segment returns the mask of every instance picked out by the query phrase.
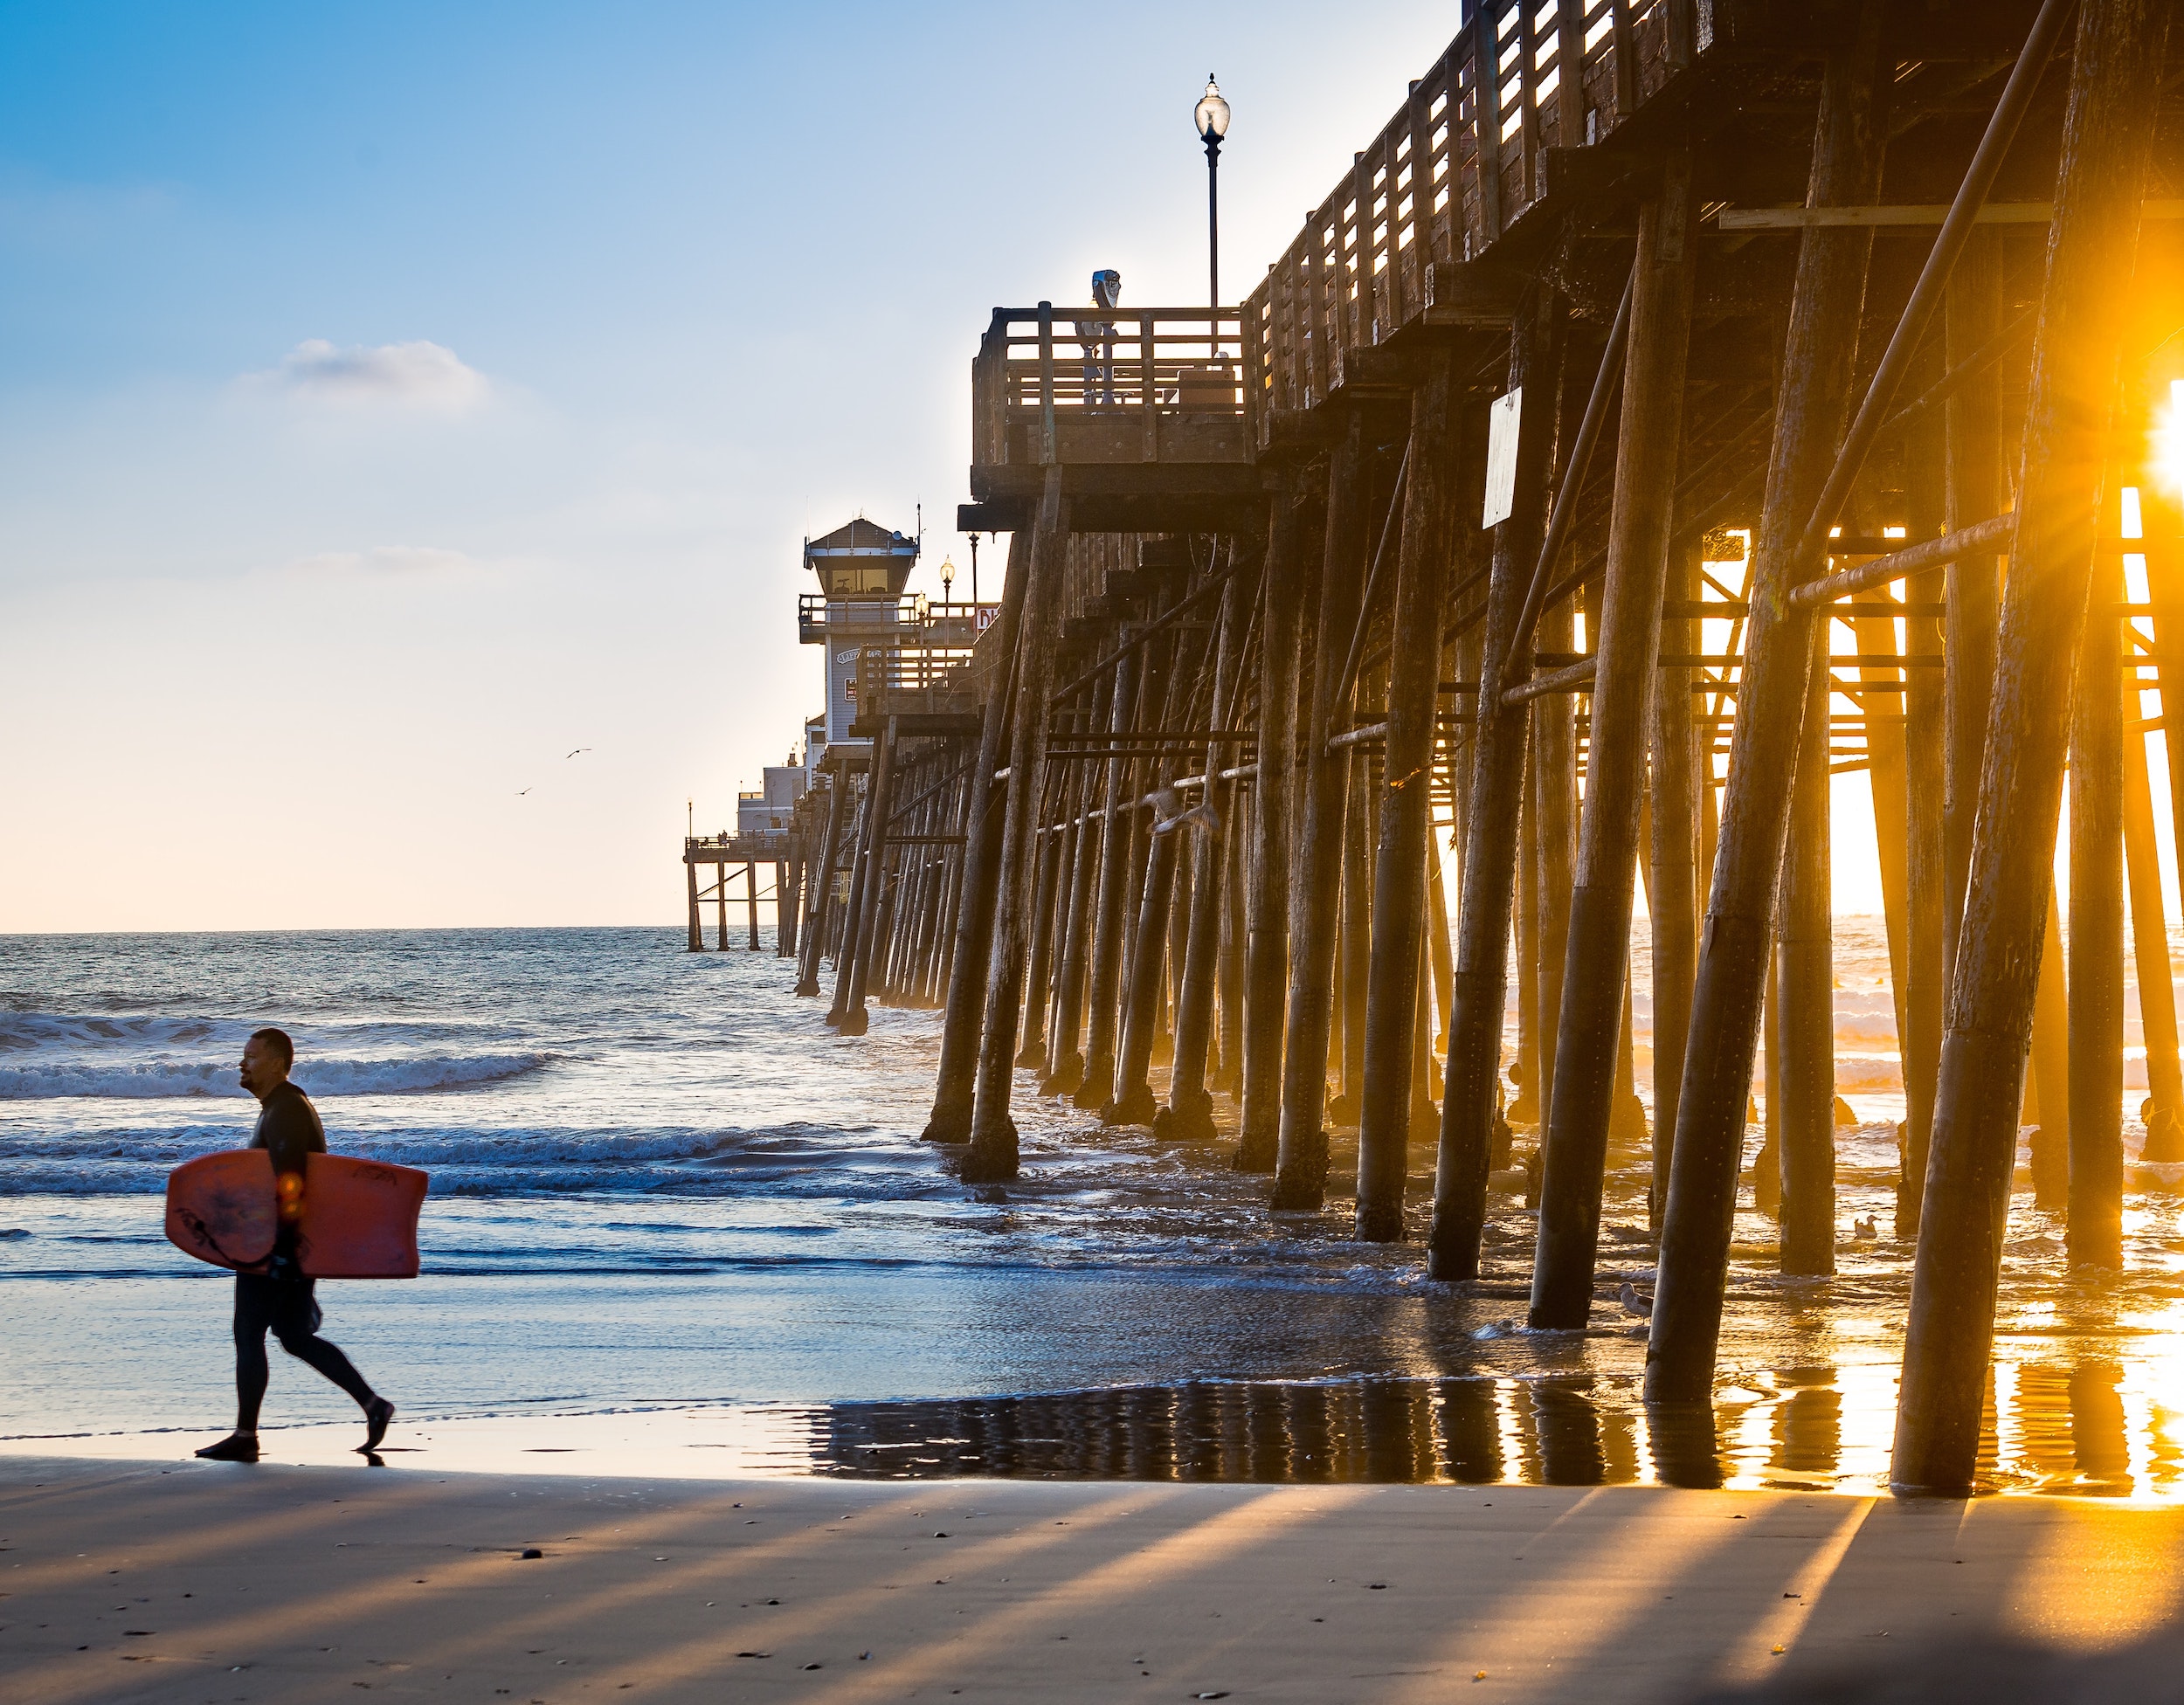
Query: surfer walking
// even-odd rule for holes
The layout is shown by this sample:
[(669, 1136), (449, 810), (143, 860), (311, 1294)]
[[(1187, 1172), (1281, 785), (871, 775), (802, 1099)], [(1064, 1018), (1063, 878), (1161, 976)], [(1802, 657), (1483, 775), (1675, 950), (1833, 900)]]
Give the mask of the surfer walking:
[(259, 1453), (256, 1427), (270, 1374), (265, 1341), (269, 1330), (287, 1353), (307, 1363), (352, 1397), (364, 1412), (368, 1436), (359, 1450), (368, 1454), (382, 1443), (396, 1406), (377, 1394), (339, 1348), (318, 1335), (322, 1315), (314, 1298), (315, 1280), (301, 1273), (295, 1258), (296, 1223), (307, 1156), (328, 1150), (322, 1124), (309, 1098), (288, 1079), (294, 1058), (292, 1040), (283, 1031), (269, 1027), (255, 1031), (245, 1045), (239, 1067), (240, 1084), (262, 1104), (251, 1147), (268, 1150), (275, 1174), (280, 1224), (265, 1273), (236, 1273), (233, 1314), (238, 1415), (233, 1434), (196, 1453), (199, 1458), (228, 1461), (257, 1461)]

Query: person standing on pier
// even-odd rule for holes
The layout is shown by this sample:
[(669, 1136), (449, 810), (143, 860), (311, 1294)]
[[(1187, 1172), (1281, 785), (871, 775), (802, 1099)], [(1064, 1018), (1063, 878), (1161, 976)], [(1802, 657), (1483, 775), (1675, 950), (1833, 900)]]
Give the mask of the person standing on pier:
[[(1116, 399), (1113, 387), (1116, 324), (1106, 321), (1078, 321), (1075, 327), (1084, 355), (1083, 377), (1084, 403), (1088, 406), (1114, 406)], [(1092, 293), (1095, 305), (1109, 311), (1118, 307), (1121, 282), (1119, 271), (1103, 267), (1092, 274)]]
[(251, 1147), (268, 1150), (274, 1170), (280, 1224), (265, 1273), (237, 1272), (233, 1308), (238, 1418), (230, 1437), (195, 1452), (200, 1459), (250, 1463), (259, 1459), (258, 1419), (270, 1374), (264, 1340), (269, 1329), (288, 1354), (307, 1363), (349, 1394), (364, 1412), (367, 1432), (359, 1452), (369, 1454), (382, 1443), (396, 1407), (376, 1393), (340, 1349), (318, 1335), (322, 1315), (314, 1298), (315, 1280), (300, 1271), (295, 1248), (306, 1156), (328, 1150), (322, 1124), (310, 1099), (289, 1080), (295, 1051), (287, 1032), (271, 1027), (257, 1030), (246, 1041), (239, 1068), (239, 1081), (262, 1105)]

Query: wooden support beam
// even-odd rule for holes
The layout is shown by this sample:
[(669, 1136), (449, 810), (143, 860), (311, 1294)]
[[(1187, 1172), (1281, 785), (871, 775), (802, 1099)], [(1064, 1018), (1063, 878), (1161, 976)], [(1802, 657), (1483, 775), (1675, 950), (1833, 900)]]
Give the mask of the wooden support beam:
[(993, 776), (1008, 741), (1011, 690), (1029, 576), (1032, 535), (1022, 529), (1012, 534), (1000, 610), (986, 640), (1006, 662), (1007, 680), (997, 681), (985, 708), (977, 759), (971, 766), (964, 814), (965, 849), (950, 957), (948, 993), (933, 1111), (922, 1135), (925, 1141), (951, 1144), (971, 1139), (1003, 839), (1002, 804), (993, 794)]
[[(1830, 731), (1831, 774), (1845, 773), (1842, 763), (1862, 765), (1869, 783), (1889, 963), (1889, 983), (1901, 1072), (1908, 1100), (1911, 1076), (1906, 997), (1909, 958), (1911, 856), (1907, 791), (1905, 723), (1901, 718), (1889, 722), (1842, 724), (1831, 715), (1825, 718)], [(1850, 623), (1861, 664), (1874, 659), (1878, 666), (1858, 670), (1862, 680), (1880, 680), (1881, 670), (1896, 668), (1896, 621), (1882, 615), (1854, 617)], [(1834, 739), (1838, 730), (1853, 736), (1848, 744)], [(1938, 680), (1921, 683), (1938, 687)]]
[[(1606, 575), (1601, 593), (1586, 793), (1571, 904), (1554, 1073), (1544, 1135), (1540, 1213), (1529, 1317), (1534, 1329), (1581, 1329), (1588, 1321), (1628, 975), (1629, 938), (1652, 710), (1656, 696), (1681, 701), (1681, 733), (1688, 771), (1690, 694), (1657, 690), (1662, 606), (1669, 586), (1674, 480), (1683, 438), (1683, 402), (1697, 253), (1687, 153), (1671, 160), (1663, 196), (1641, 208)], [(1674, 784), (1687, 848), (1683, 893), (1689, 897), (1688, 840), (1691, 822), (1689, 773)]]
[(1789, 601), (1800, 610), (1812, 610), (1967, 557), (1991, 556), (2009, 550), (2016, 518), (2013, 514), (1994, 515), (1934, 539), (1825, 575), (1791, 590)]
[[(2139, 478), (2144, 550), (2155, 645), (2173, 648), (2184, 629), (2184, 549), (2178, 542), (2184, 532), (2184, 501), (2149, 466)], [(2184, 1161), (2184, 1084), (2180, 1084), (2174, 1099), (2167, 1099), (2162, 1080), (2169, 1069), (2157, 1060), (2153, 1013), (2146, 1018), (2150, 1087), (2155, 1105), (2141, 1159), (2147, 1162)], [(2142, 1012), (2148, 1007), (2147, 984), (2158, 980), (2161, 990), (2171, 989), (2167, 970), (2150, 970), (2150, 949), (2158, 949), (2166, 965), (2167, 937), (2160, 922), (2160, 890), (2153, 859), (2149, 797), (2144, 866), (2152, 894), (2143, 909), (2139, 903), (2139, 856), (2132, 853), (2134, 932), (2140, 945), (2139, 958)], [(2184, 724), (2171, 713), (2184, 707), (2184, 673), (2174, 657), (2159, 670), (2163, 738), (2170, 786), (2173, 825), (2184, 823), (2184, 741), (2175, 731)], [(2126, 716), (2132, 728), (2143, 730), (2149, 725), (2139, 716), (2139, 683), (2126, 681)], [(2142, 737), (2126, 753), (2146, 764)], [(2176, 1025), (2172, 1004), (2167, 1021), (2168, 1034), (2174, 1039)], [(2142, 908), (2148, 925), (2137, 922)], [(2173, 1039), (2165, 1055), (2174, 1054)]]
[(870, 961), (875, 946), (887, 856), (883, 835), (895, 770), (897, 742), (895, 719), (889, 717), (878, 740), (863, 811), (862, 828), (846, 927), (845, 949), (837, 965), (837, 993), (834, 1011), (829, 1015), (841, 1035), (865, 1035), (869, 1025), (867, 1002)]
[[(2069, 761), (2070, 924), (2067, 977), (2070, 1115), (2066, 1246), (2071, 1267), (2118, 1269), (2122, 1267), (2125, 920), (2120, 625), (2114, 620), (2090, 620), (2081, 640)], [(2095, 602), (2114, 602), (2123, 592), (2119, 570), (2105, 563), (2095, 569)]]
[(1370, 525), (1364, 420), (1351, 409), (1330, 452), (1317, 609), (1313, 626), (1310, 714), (1297, 835), (1292, 852), (1288, 1001), (1276, 1175), (1270, 1204), (1276, 1210), (1317, 1210), (1324, 1205), (1327, 1163), (1326, 1089), (1351, 755), (1346, 751), (1328, 752), (1328, 738), (1346, 707), (1337, 704), (1337, 692), (1359, 613)]
[(1329, 1127), (1357, 1126), (1365, 1076), (1365, 1011), (1368, 997), (1372, 912), (1372, 833), (1370, 823), (1383, 742), (1351, 749), (1344, 815), (1333, 1032), (1330, 1072), (1333, 1093), (1328, 1103), (1326, 1119)]
[[(1906, 924), (1899, 1009), (1899, 1047), (1907, 1107), (1896, 1197), (1895, 1231), (1901, 1240), (1915, 1239), (1932, 1129), (1946, 996), (1944, 852), (1946, 753), (1946, 673), (1924, 668), (1906, 671), (1899, 794), (1904, 829)], [(1904, 438), (1904, 466), (1911, 523), (1923, 532), (1945, 526), (1946, 448), (1942, 420), (1937, 416), (1917, 425)], [(1905, 649), (1915, 657), (1942, 659), (1946, 639), (1932, 606), (1913, 614), (1905, 604)], [(1893, 724), (1870, 715), (1866, 723), (1870, 745), (1876, 733), (1892, 737)]]
[[(1168, 1139), (1211, 1141), (1215, 1135), (1207, 1079), (1225, 907), (1231, 866), (1227, 853), (1233, 784), (1210, 783), (1205, 802), (1209, 816), (1189, 831), (1191, 868), (1190, 910), (1185, 950), (1178, 956), (1174, 1047), (1166, 1104), (1156, 1117), (1156, 1134)], [(1224, 591), (1211, 695), (1216, 725), (1235, 727), (1246, 633), (1256, 584), (1248, 574), (1233, 572), (1239, 564), (1232, 561)]]
[(1403, 490), (1387, 695), (1389, 729), (1374, 847), (1357, 1192), (1357, 1232), (1366, 1241), (1401, 1239), (1410, 1138), (1426, 896), (1423, 849), (1430, 843), (1432, 778), (1441, 658), (1441, 583), (1452, 545), (1454, 446), (1469, 440), (1457, 430), (1450, 355), (1441, 349), (1429, 354), (1412, 397), (1408, 448), (1410, 472)]
[[(1578, 798), (1573, 698), (1559, 694), (1535, 704), (1531, 722), (1531, 755), (1527, 791), (1534, 811), (1532, 905), (1535, 910), (1536, 959), (1533, 965), (1537, 1071), (1526, 1080), (1543, 1134), (1552, 1115), (1576, 853)], [(1539, 625), (1538, 637), (1560, 650), (1574, 641), (1574, 608), (1566, 598), (1549, 608)], [(1557, 435), (1565, 454), (1570, 438), (1566, 430)], [(1560, 471), (1565, 485), (1572, 476), (1567, 467)]]
[[(1178, 846), (1176, 835), (1153, 832), (1153, 824), (1136, 839), (1141, 863), (1134, 908), (1135, 922), (1123, 981), (1122, 1034), (1111, 1095), (1099, 1113), (1104, 1125), (1151, 1125), (1158, 1108), (1148, 1080), (1158, 1033), (1171, 914), (1176, 892)], [(1183, 660), (1171, 645), (1166, 658), (1151, 651), (1145, 653), (1149, 696), (1171, 714), (1184, 709)]]
[(2007, 158), (2020, 123), (2036, 94), (2049, 54), (2071, 17), (2076, 0), (2043, 0), (2017, 62), (1998, 100), (1952, 204), (1807, 517), (1800, 556), (1817, 561), (1878, 435), (1885, 427), (1897, 390), (1917, 360), (1932, 316), (1941, 308), (1954, 265), (1973, 235), (1977, 217)]
[(1042, 791), (1048, 698), (1070, 522), (1059, 467), (1049, 466), (1031, 546), (1027, 576), (1015, 642), (1015, 701), (992, 949), (987, 968), (984, 1034), (980, 1039), (970, 1144), (958, 1174), (966, 1184), (1006, 1182), (1018, 1176), (1017, 1129), (1011, 1115), (1014, 1054), (1033, 899), (1036, 815)]
[[(1941, 225), (1952, 211), (1949, 203), (1819, 208), (1797, 206), (1721, 209), (1716, 219), (1722, 231), (1802, 230), (1823, 227), (1895, 227)], [(2055, 204), (2049, 201), (1986, 202), (1970, 217), (1980, 225), (2052, 224)], [(2141, 217), (2152, 220), (2184, 219), (2184, 199), (2150, 199), (2142, 204)]]
[[(1090, 818), (1095, 791), (1104, 793), (1106, 777), (1087, 769), (1072, 777), (1078, 815), (1070, 826), (1069, 880), (1062, 952), (1056, 985), (1049, 1069), (1040, 1087), (1042, 1096), (1072, 1095), (1082, 1082), (1085, 1062), (1082, 1044), (1087, 984), (1091, 960), (1101, 849), (1109, 818)], [(1112, 723), (1113, 673), (1097, 685), (1088, 722), (1092, 727)]]
[[(1100, 825), (1099, 874), (1090, 946), (1088, 1027), (1084, 1064), (1072, 1097), (1074, 1106), (1095, 1112), (1114, 1098), (1121, 1007), (1123, 945), (1129, 925), (1127, 895), (1134, 823), (1127, 805), (1130, 765), (1126, 756), (1117, 754), (1108, 758)], [(1124, 726), (1137, 711), (1144, 657), (1137, 648), (1128, 648), (1115, 658), (1109, 712), (1114, 727)]]
[(2060, 1214), (2067, 1209), (2070, 1137), (2068, 1016), (2065, 948), (2059, 924), (2061, 910), (2051, 880), (2043, 942), (2039, 963), (2028, 1058), (2030, 1078), (2029, 1092), (2020, 1099), (2026, 1110), (2022, 1118), (2034, 1125), (2026, 1146), (2034, 1206)]
[(2148, 1080), (2146, 1140), (2140, 1159), (2157, 1163), (2173, 1158), (2177, 1144), (2179, 1111), (2184, 1108), (2184, 1072), (2180, 1071), (2178, 1030), (2145, 737), (2137, 728), (2139, 688), (2133, 680), (2122, 682), (2120, 714), (2125, 728), (2121, 756), (2123, 821), (2132, 929)]
[[(1503, 688), (1523, 655), (1521, 627), (1545, 533), (1554, 422), (1552, 408), (1535, 404), (1519, 412), (1512, 511), (1495, 534), (1480, 664), (1480, 722), (1474, 737), (1448, 1051), (1427, 1276), (1443, 1281), (1476, 1279), (1498, 1112), (1502, 1037), (1507, 989), (1509, 943), (1516, 894), (1529, 709), (1503, 705)], [(1561, 361), (1561, 308), (1551, 288), (1535, 286), (1512, 329), (1508, 385), (1545, 403), (1555, 392)]]
[(777, 957), (795, 958), (798, 953), (804, 866), (800, 841), (791, 841), (791, 858), (776, 865), (777, 919)]
[(1061, 884), (1065, 837), (1058, 832), (1040, 836), (1034, 892), (1032, 935), (1020, 1039), (1015, 1063), (1018, 1067), (1044, 1073), (1047, 1067), (1047, 1041), (1048, 996), (1053, 977), (1054, 945), (1058, 931), (1056, 915), (1067, 898)]
[(847, 777), (837, 775), (828, 778), (826, 809), (818, 860), (812, 868), (813, 890), (810, 922), (802, 940), (796, 995), (811, 998), (820, 992), (817, 973), (829, 925), (834, 871), (843, 832), (847, 788)]
[[(1952, 561), (1945, 582), (1945, 770), (1943, 800), (1944, 987), (1952, 987), (1985, 739), (1997, 660), (2001, 586), (1997, 556), (1990, 551)], [(1980, 368), (1947, 402), (1945, 413), (1946, 456), (1946, 521), (1953, 533), (1995, 514), (2003, 488), (2000, 383), (1993, 368)], [(1952, 368), (1966, 363), (1966, 352), (1992, 343), (2002, 313), (2003, 273), (1998, 241), (1992, 233), (1981, 233), (1968, 242), (1946, 300), (1946, 355)], [(1923, 1172), (1912, 1186), (1924, 1191)]]
[(2160, 108), (2154, 94), (2174, 9), (2155, 0), (2085, 0), (2079, 12), (2040, 328), (2036, 334), (2012, 558), (1966, 908), (1955, 970), (1906, 1342), (1890, 1479), (1901, 1488), (1959, 1492), (1973, 1482), (2026, 1047), (2046, 912), (2077, 647), (2084, 626), (2106, 443), (2129, 304), (2118, 283), (2135, 263), (2139, 209)]
[[(1657, 1233), (1667, 1196), (1685, 1041), (1688, 1035), (1697, 942), (1701, 790), (1711, 765), (1703, 770), (1688, 671), (1662, 674), (1652, 699), (1648, 914), (1652, 933), (1653, 1069), (1653, 1149), (1648, 1218)], [(1688, 541), (1673, 546), (1671, 589), (1678, 594), (1678, 614), (1663, 621), (1660, 642), (1665, 649), (1693, 650), (1697, 638), (1687, 607), (1697, 590), (1698, 543)]]
[(1785, 847), (1775, 955), (1780, 1018), (1780, 1221), (1779, 1268), (1787, 1276), (1828, 1276), (1835, 1272), (1835, 1189), (1831, 825), (1826, 675), (1816, 669), (1810, 675), (1795, 767)]
[(1272, 1173), (1277, 1166), (1289, 956), (1291, 806), (1297, 744), (1297, 705), (1304, 608), (1316, 604), (1322, 544), (1318, 500), (1285, 471), (1272, 497), (1267, 562), (1261, 577), (1262, 639), (1259, 682), (1260, 762), (1254, 777), (1247, 867), (1241, 1133), (1234, 1164), (1240, 1172)]
[[(1821, 624), (1787, 601), (1798, 576), (1819, 566), (1806, 552), (1807, 521), (1829, 473), (1849, 412), (1871, 233), (1821, 228), (1802, 233), (1765, 507), (1749, 581), (1753, 606), (1683, 1081), (1647, 1365), (1646, 1392), (1649, 1401), (1704, 1402), (1710, 1396), (1724, 1293), (1738, 1172), (1798, 748)], [(1882, 44), (1886, 5), (1863, 0), (1854, 25), (1826, 56), (1809, 200), (1819, 205), (1869, 203), (1879, 182), (1888, 83)]]
[[(1224, 859), (1217, 987), (1215, 1063), (1210, 1073), (1211, 1088), (1241, 1101), (1242, 1087), (1243, 1033), (1248, 928), (1246, 906), (1248, 863), (1248, 802), (1241, 789), (1229, 788), (1217, 808), (1228, 832), (1223, 837)], [(1254, 618), (1259, 606), (1255, 595), (1251, 611)]]

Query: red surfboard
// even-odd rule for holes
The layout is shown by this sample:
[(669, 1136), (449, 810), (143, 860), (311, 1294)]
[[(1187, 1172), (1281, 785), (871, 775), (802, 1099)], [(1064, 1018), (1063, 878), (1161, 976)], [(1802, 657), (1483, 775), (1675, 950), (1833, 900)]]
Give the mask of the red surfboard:
[(328, 1154), (308, 1155), (298, 1229), (297, 1258), (303, 1273), (311, 1277), (359, 1279), (411, 1279), (418, 1274), (418, 1222), (430, 1179), (423, 1170), (362, 1158)]
[[(416, 1277), (420, 1267), (416, 1230), (429, 1178), (422, 1170), (351, 1156), (316, 1154), (308, 1156), (297, 1228), (297, 1259), (309, 1277), (397, 1279)], [(204, 1156), (173, 1169), (168, 1182), (165, 1234), (178, 1248), (211, 1264), (240, 1271), (260, 1271), (273, 1251), (280, 1215), (270, 1156), (264, 1149), (235, 1149)]]
[(278, 1224), (274, 1177), (269, 1154), (262, 1149), (234, 1149), (206, 1156), (173, 1169), (167, 1184), (165, 1233), (177, 1247), (204, 1261), (231, 1269), (248, 1270), (261, 1267), (273, 1251)]

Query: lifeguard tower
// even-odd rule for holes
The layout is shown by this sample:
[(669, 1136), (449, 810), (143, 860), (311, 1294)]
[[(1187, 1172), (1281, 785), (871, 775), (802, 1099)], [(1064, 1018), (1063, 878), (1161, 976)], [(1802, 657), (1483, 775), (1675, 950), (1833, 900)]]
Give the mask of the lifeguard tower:
[(857, 719), (859, 659), (865, 645), (893, 640), (898, 629), (917, 625), (916, 601), (904, 598), (905, 587), (920, 554), (919, 540), (859, 517), (822, 537), (804, 541), (804, 562), (819, 578), (820, 591), (800, 596), (798, 618), (800, 643), (826, 646), (826, 708), (824, 738), (811, 761), (818, 764), (827, 749), (852, 743), (860, 756), (869, 756), (869, 741), (851, 734)]

